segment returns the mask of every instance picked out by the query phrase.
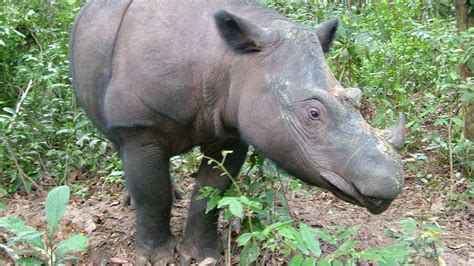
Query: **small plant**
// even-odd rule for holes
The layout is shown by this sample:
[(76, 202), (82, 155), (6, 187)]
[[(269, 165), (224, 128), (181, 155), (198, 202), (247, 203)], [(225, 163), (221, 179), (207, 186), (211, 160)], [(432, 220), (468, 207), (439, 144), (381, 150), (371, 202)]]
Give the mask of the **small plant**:
[[(27, 225), (24, 221), (17, 217), (4, 217), (0, 218), (0, 228), (17, 235), (8, 239), (7, 247), (3, 247), (18, 264), (25, 265), (36, 265), (40, 264), (53, 265), (58, 265), (67, 262), (74, 262), (78, 259), (67, 255), (72, 252), (77, 252), (84, 251), (87, 246), (88, 238), (80, 234), (73, 235), (62, 241), (58, 241), (55, 237), (59, 224), (64, 215), (70, 195), (70, 190), (68, 186), (61, 186), (53, 189), (48, 193), (45, 204), (45, 213), (48, 226), (47, 231), (43, 232), (39, 231), (34, 228)], [(24, 248), (26, 244), (29, 248)]]
[(411, 219), (406, 219), (399, 222), (400, 226), (400, 230), (392, 229), (386, 230), (386, 233), (390, 236), (398, 239), (398, 244), (404, 247), (408, 251), (417, 257), (408, 257), (404, 262), (417, 264), (417, 258), (421, 258), (421, 257), (436, 261), (442, 265), (444, 262), (440, 255), (442, 253), (441, 240), (442, 229), (435, 224), (425, 222), (421, 222)]
[[(209, 164), (214, 164), (214, 168), (219, 170), (232, 181), (234, 187), (221, 196), (218, 190), (208, 187), (201, 188), (197, 200), (208, 199), (206, 213), (216, 208), (222, 210), (231, 232), (233, 220), (242, 221), (240, 233), (236, 240), (237, 245), (241, 247), (240, 256), (240, 265), (248, 265), (256, 262), (263, 250), (289, 257), (288, 265), (292, 266), (315, 265), (321, 266), (332, 265), (357, 265), (362, 262), (373, 263), (380, 265), (395, 265), (403, 263), (412, 263), (421, 258), (436, 260), (442, 264), (442, 260), (439, 256), (442, 251), (439, 245), (441, 229), (434, 224), (407, 219), (400, 222), (400, 230), (391, 229), (387, 231), (388, 235), (399, 239), (396, 243), (392, 245), (362, 250), (359, 246), (360, 241), (354, 238), (361, 226), (357, 225), (350, 228), (329, 226), (322, 229), (318, 228), (312, 228), (308, 225), (292, 218), (289, 212), (285, 196), (286, 191), (282, 191), (284, 180), (272, 166), (254, 154), (250, 156), (250, 163), (244, 177), (243, 184), (237, 184), (237, 179), (231, 176), (224, 166), (224, 161), (229, 152), (225, 150), (222, 154), (223, 159), (219, 161), (206, 157)], [(252, 172), (263, 179), (252, 183), (251, 178), (247, 178)], [(329, 247), (332, 252), (323, 251), (321, 246)], [(230, 237), (226, 248), (230, 249)]]

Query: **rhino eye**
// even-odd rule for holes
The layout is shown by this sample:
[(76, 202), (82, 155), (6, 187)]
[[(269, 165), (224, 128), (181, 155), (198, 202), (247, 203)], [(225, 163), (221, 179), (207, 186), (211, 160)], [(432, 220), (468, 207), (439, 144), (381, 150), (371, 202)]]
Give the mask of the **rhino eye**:
[(315, 109), (310, 109), (309, 112), (310, 118), (314, 120), (318, 120), (320, 116), (320, 114), (319, 110)]

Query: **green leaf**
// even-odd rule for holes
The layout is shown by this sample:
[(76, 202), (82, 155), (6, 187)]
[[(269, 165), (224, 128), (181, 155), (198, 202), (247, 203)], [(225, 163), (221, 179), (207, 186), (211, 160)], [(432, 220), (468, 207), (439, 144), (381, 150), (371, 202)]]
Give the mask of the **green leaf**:
[(299, 253), (294, 256), (293, 256), (289, 262), (288, 266), (300, 266), (303, 261), (303, 257), (301, 253)]
[(16, 113), (14, 109), (8, 107), (4, 107), (3, 109), (4, 111), (13, 115)]
[(230, 204), (231, 202), (236, 200), (236, 198), (234, 197), (223, 197), (218, 203), (218, 207), (221, 208), (224, 206), (226, 206)]
[(302, 237), (308, 248), (314, 255), (318, 257), (321, 256), (322, 251), (321, 250), (319, 241), (316, 239), (313, 232), (309, 226), (303, 223), (300, 229)]
[(59, 261), (60, 262), (63, 260), (65, 255), (70, 252), (79, 252), (83, 251), (87, 248), (88, 242), (88, 238), (85, 236), (78, 234), (71, 236), (64, 240), (59, 243), (55, 251), (56, 257)]
[(278, 229), (279, 228), (288, 228), (287, 226), (293, 222), (291, 221), (287, 221), (283, 222), (277, 222), (272, 224), (268, 226), (263, 230), (263, 234), (267, 235), (271, 232)]
[(327, 233), (320, 229), (316, 228), (314, 229), (313, 229), (319, 237), (327, 242), (332, 245), (336, 245), (337, 243), (337, 241), (335, 237)]
[(245, 266), (249, 265), (253, 262), (256, 261), (259, 255), (259, 249), (255, 247), (251, 246), (247, 246), (243, 248), (240, 255), (240, 265)]
[(107, 146), (107, 142), (101, 142), (100, 147), (99, 145), (99, 150), (100, 154), (105, 154)]
[(247, 244), (247, 242), (251, 239), (252, 235), (252, 233), (245, 233), (241, 235), (236, 239), (236, 243), (237, 242), (239, 246), (243, 246)]
[(234, 200), (235, 201), (231, 201), (229, 205), (229, 211), (235, 216), (241, 218), (243, 217), (243, 207), (240, 201)]
[(74, 5), (76, 2), (76, 0), (66, 0), (67, 4), (70, 5)]
[(365, 260), (371, 260), (376, 262), (380, 262), (380, 261), (384, 262), (383, 257), (378, 248), (374, 249), (369, 249), (365, 251), (361, 252), (360, 258), (364, 259)]
[(35, 243), (35, 246), (37, 242), (39, 247), (43, 244), (41, 240), (43, 233), (38, 231), (24, 231), (26, 232), (22, 232), (18, 233), (15, 237), (10, 237), (8, 240), (8, 245), (11, 246), (17, 242)]
[(315, 259), (314, 257), (310, 257), (308, 258), (300, 265), (305, 266), (314, 266), (315, 264)]
[(216, 196), (212, 196), (207, 203), (206, 208), (206, 213), (210, 212), (210, 211), (216, 207), (218, 203), (221, 199), (222, 198), (218, 195), (214, 195)]
[(282, 228), (278, 230), (278, 234), (284, 237), (285, 238), (292, 240), (295, 240), (295, 235), (294, 237), (293, 231), (288, 228), (284, 227), (286, 228)]
[(317, 266), (331, 266), (331, 264), (328, 260), (324, 258), (325, 259), (319, 259), (317, 263)]
[(258, 239), (260, 240), (264, 240), (265, 239), (265, 235), (260, 231), (254, 231), (253, 233), (252, 231), (252, 236), (253, 236)]
[(457, 80), (458, 76), (458, 73), (453, 71), (449, 73), (450, 76), (452, 80)]
[(31, 265), (32, 266), (41, 265), (45, 265), (45, 262), (41, 260), (33, 258), (19, 258), (21, 259), (17, 259), (16, 262), (17, 265), (27, 266)]
[(350, 240), (352, 241), (345, 242), (338, 247), (339, 252), (340, 251), (343, 251), (351, 248), (355, 246), (360, 242), (356, 240)]
[(49, 233), (52, 235), (56, 231), (57, 227), (65, 212), (69, 198), (70, 194), (70, 190), (68, 186), (61, 186), (53, 189), (48, 193), (46, 200), (46, 204), (45, 208), (46, 212), (46, 221), (47, 219)]
[(339, 240), (343, 240), (349, 237), (355, 233), (358, 232), (361, 226), (362, 225), (356, 225), (354, 226), (349, 229), (348, 229), (338, 237)]
[[(3, 228), (8, 231), (17, 235), (24, 236), (31, 236), (36, 233), (40, 233), (35, 229), (25, 224), (24, 221), (17, 217), (13, 217), (9, 216), (10, 217), (4, 217), (0, 218), (0, 228)], [(45, 246), (40, 236), (34, 238), (30, 237), (30, 238), (23, 239), (17, 238), (16, 240), (20, 241), (21, 240), (29, 243), (34, 246), (42, 249)]]
[(298, 249), (304, 254), (308, 254), (309, 253), (308, 248), (305, 242), (302, 237), (301, 233), (295, 229), (293, 228), (289, 229), (292, 230), (296, 240)]
[(69, 262), (73, 264), (76, 264), (76, 266), (79, 260), (79, 258), (71, 256), (65, 258), (64, 257), (63, 262)]

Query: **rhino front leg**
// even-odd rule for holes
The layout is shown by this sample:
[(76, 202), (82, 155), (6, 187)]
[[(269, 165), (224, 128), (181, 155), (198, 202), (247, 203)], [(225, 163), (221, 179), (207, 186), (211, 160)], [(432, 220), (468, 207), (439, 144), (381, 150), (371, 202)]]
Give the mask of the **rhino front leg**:
[(120, 148), (125, 171), (127, 187), (135, 206), (136, 220), (136, 231), (135, 240), (137, 253), (136, 256), (136, 265), (145, 265), (150, 262), (155, 265), (163, 265), (174, 262), (174, 254), (176, 243), (170, 229), (170, 213), (172, 202), (172, 187), (169, 172), (169, 156), (167, 152), (161, 148), (157, 141), (157, 137), (150, 131), (137, 131), (129, 132), (122, 133), (123, 143)]
[[(204, 158), (200, 166), (196, 180), (196, 184), (193, 193), (189, 209), (187, 222), (184, 237), (178, 249), (180, 254), (181, 265), (189, 265), (194, 260), (198, 263), (205, 259), (210, 257), (219, 260), (221, 256), (222, 250), (220, 241), (217, 230), (218, 215), (220, 213), (215, 209), (206, 214), (205, 212), (207, 200), (196, 200), (196, 197), (200, 194), (199, 189), (206, 186), (212, 187), (217, 189), (222, 193), (230, 187), (231, 181), (225, 176), (221, 175), (222, 171), (213, 168), (215, 164), (209, 165), (208, 160)], [(206, 157), (213, 158), (218, 161), (222, 161), (222, 156), (221, 152), (224, 150), (229, 150), (233, 152), (227, 156), (224, 164), (226, 168), (233, 177), (238, 174), (246, 156), (248, 146), (238, 141), (231, 141), (216, 143), (201, 148)]]

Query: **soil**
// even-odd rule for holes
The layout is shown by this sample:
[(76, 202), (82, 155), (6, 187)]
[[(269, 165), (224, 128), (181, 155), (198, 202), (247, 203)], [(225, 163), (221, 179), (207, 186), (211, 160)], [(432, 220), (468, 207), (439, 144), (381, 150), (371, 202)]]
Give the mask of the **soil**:
[[(387, 211), (380, 215), (371, 215), (363, 208), (346, 203), (336, 198), (332, 194), (313, 187), (305, 187), (309, 193), (302, 194), (290, 192), (287, 196), (293, 219), (303, 221), (315, 227), (339, 226), (348, 227), (361, 224), (361, 230), (355, 235), (355, 239), (361, 240), (361, 248), (384, 246), (392, 243), (396, 240), (383, 232), (387, 229), (399, 227), (397, 221), (408, 218), (437, 223), (443, 229), (442, 240), (444, 251), (441, 256), (448, 265), (474, 265), (473, 203), (471, 202), (461, 210), (450, 211), (446, 198), (435, 191), (423, 191), (424, 186), (420, 179), (411, 176), (408, 169), (408, 178), (402, 193)], [(88, 251), (79, 255), (86, 265), (105, 265), (131, 264), (134, 259), (134, 212), (133, 207), (120, 204), (124, 188), (120, 185), (103, 184), (100, 178), (87, 179), (75, 176), (74, 184), (88, 187), (88, 196), (80, 197), (74, 194), (71, 199), (64, 219), (57, 235), (58, 239), (63, 239), (73, 233), (81, 232), (88, 236), (90, 240)], [(39, 195), (24, 195), (16, 194), (5, 200), (6, 209), (0, 211), (0, 216), (14, 215), (23, 218), (29, 225), (43, 230), (46, 223), (44, 219), (44, 202), (46, 192)], [(172, 213), (172, 231), (179, 240), (182, 236), (193, 182), (193, 178), (188, 177), (177, 180), (177, 184), (184, 193), (184, 198), (175, 201)], [(266, 254), (265, 259), (267, 265), (284, 264), (285, 258), (277, 254)], [(0, 259), (0, 265), (11, 263), (5, 252)], [(0, 243), (5, 244), (8, 236), (5, 232), (0, 232)], [(439, 265), (433, 261), (419, 261), (419, 265)], [(233, 261), (238, 262), (238, 250), (233, 248)], [(323, 246), (323, 252), (329, 252), (330, 247)]]

